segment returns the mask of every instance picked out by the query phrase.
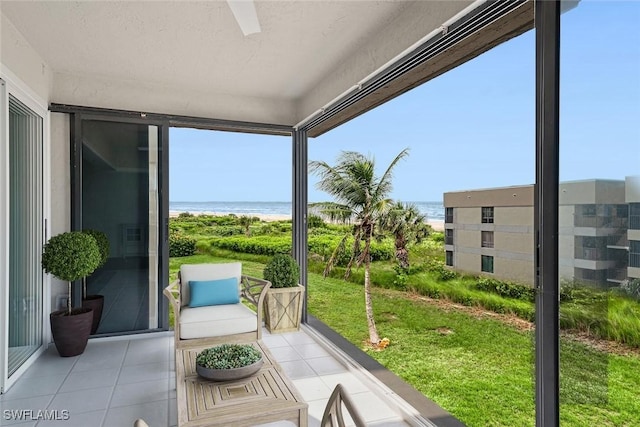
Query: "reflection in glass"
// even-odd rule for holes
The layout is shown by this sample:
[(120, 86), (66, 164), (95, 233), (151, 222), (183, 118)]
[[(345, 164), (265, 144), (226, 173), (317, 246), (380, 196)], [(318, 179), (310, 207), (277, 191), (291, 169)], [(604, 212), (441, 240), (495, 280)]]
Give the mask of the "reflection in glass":
[(11, 95), (9, 101), (9, 187), (10, 201), (9, 224), (9, 293), (8, 326), (8, 377), (13, 374), (42, 344), (42, 271), (40, 265), (40, 255), (43, 239), (42, 163), (43, 119)]

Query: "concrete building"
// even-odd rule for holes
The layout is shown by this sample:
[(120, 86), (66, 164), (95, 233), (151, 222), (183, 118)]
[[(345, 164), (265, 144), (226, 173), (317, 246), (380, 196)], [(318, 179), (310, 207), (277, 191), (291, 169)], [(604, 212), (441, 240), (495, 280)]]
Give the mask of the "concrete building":
[(534, 227), (533, 209), (534, 185), (444, 193), (445, 217), (445, 238), (446, 264), (466, 273), (487, 273), (503, 279), (533, 284), (534, 259), (533, 254), (534, 243), (533, 239)]
[(627, 278), (634, 279), (640, 278), (640, 177), (627, 177), (625, 181), (625, 198), (629, 208), (629, 218), (628, 223), (627, 238), (629, 246), (629, 258), (627, 270)]
[[(617, 284), (629, 277), (640, 277), (640, 208), (637, 178), (629, 177), (625, 180), (589, 180), (560, 183), (559, 208), (559, 274), (562, 279), (575, 280), (600, 286), (609, 286)], [(519, 186), (445, 193), (444, 198), (445, 214), (445, 240), (446, 264), (458, 270), (473, 274), (488, 274), (500, 279), (516, 281), (533, 285), (535, 280), (534, 261), (534, 185)]]

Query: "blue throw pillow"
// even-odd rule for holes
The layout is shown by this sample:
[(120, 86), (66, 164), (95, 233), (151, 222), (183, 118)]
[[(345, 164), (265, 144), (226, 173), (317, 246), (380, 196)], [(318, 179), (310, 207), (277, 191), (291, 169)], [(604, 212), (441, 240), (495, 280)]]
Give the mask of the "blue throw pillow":
[(189, 307), (197, 307), (217, 305), (232, 304), (239, 302), (239, 292), (237, 278), (229, 278), (225, 279), (204, 281), (189, 281), (190, 293), (190, 300)]

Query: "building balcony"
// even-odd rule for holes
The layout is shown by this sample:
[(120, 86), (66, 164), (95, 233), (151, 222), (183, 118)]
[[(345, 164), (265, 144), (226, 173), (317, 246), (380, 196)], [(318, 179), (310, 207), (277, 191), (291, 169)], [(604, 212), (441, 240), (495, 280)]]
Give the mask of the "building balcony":
[[(151, 427), (178, 426), (174, 341), (173, 333), (160, 332), (147, 334), (91, 339), (84, 353), (80, 356), (65, 358), (60, 357), (52, 344), (5, 394), (0, 395), (0, 412), (4, 415), (3, 424), (32, 425), (6, 419), (7, 415), (35, 416), (39, 410), (62, 417), (67, 413), (69, 426), (120, 427), (133, 426), (135, 420), (142, 417)], [(299, 332), (273, 335), (263, 330), (263, 341), (309, 406), (309, 426), (318, 426), (328, 399), (334, 387), (339, 383), (343, 384), (368, 425), (387, 426), (432, 425), (408, 404), (345, 353), (339, 350), (330, 342), (312, 328), (304, 325)], [(290, 422), (269, 423), (269, 427), (290, 426)]]
[(625, 280), (627, 279), (627, 268), (611, 268), (613, 269), (608, 269), (607, 274), (607, 281), (611, 283), (620, 283)]

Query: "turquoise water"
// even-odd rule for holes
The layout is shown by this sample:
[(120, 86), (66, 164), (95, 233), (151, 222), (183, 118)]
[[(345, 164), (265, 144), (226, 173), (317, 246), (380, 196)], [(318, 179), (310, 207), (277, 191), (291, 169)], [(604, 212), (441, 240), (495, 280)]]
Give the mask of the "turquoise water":
[[(169, 208), (171, 212), (189, 212), (193, 213), (204, 212), (217, 212), (232, 213), (240, 215), (255, 215), (260, 214), (283, 215), (292, 215), (291, 202), (251, 202), (247, 201), (239, 202), (222, 202), (216, 201), (214, 202), (170, 202)], [(444, 208), (441, 202), (426, 202), (413, 202), (423, 214), (426, 214), (429, 220), (444, 220)]]

